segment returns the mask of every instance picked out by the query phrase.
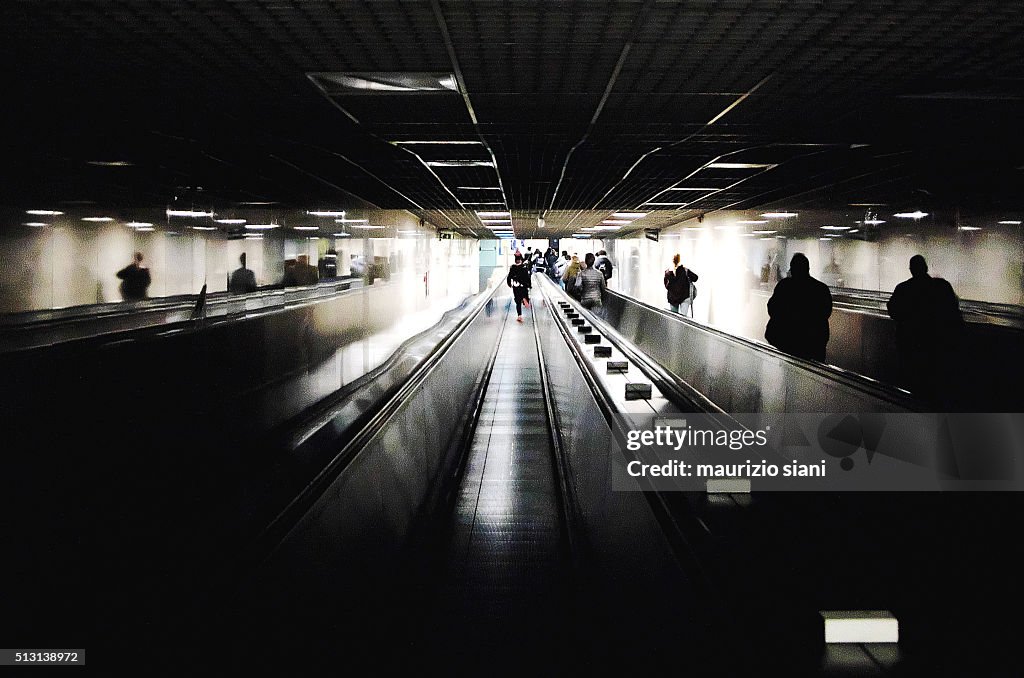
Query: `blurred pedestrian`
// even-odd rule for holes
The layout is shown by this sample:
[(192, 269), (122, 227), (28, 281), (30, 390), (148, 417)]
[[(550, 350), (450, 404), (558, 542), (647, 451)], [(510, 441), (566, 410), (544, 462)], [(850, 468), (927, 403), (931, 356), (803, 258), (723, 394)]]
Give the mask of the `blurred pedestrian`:
[(145, 299), (148, 294), (148, 289), (151, 283), (151, 275), (149, 269), (141, 265), (144, 258), (142, 252), (135, 252), (132, 263), (116, 273), (117, 277), (121, 279), (120, 290), (122, 297), (125, 301), (132, 301)]
[(238, 294), (256, 291), (257, 285), (254, 272), (246, 267), (246, 255), (244, 252), (239, 256), (240, 267), (231, 273), (228, 284), (228, 292), (232, 294)]

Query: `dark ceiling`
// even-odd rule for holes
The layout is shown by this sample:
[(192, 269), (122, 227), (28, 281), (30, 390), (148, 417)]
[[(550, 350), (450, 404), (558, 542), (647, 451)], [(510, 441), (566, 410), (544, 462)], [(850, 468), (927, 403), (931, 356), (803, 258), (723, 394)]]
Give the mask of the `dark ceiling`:
[[(419, 0), (211, 0), (79, 1), (7, 0), (0, 7), (4, 69), (3, 178), (0, 201), (11, 206), (48, 206), (83, 200), (122, 206), (199, 205), (216, 208), (261, 200), (304, 209), (370, 207), (409, 209), (439, 226), (487, 234), (473, 210), (512, 211), (518, 235), (563, 234), (596, 224), (618, 209), (650, 213), (627, 228), (659, 227), (714, 209), (882, 202), (921, 206), (1019, 207), (1024, 173), (1024, 14), (1019, 3), (930, 0), (479, 1)], [(459, 144), (394, 144), (401, 141), (464, 141)], [(544, 214), (548, 227), (538, 232), (537, 217)]]

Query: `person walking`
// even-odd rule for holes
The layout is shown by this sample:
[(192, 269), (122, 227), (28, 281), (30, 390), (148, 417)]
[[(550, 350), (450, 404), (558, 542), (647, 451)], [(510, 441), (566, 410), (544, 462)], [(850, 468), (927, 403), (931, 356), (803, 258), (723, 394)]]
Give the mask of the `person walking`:
[(246, 255), (244, 252), (239, 256), (240, 267), (231, 273), (228, 283), (228, 292), (232, 294), (238, 294), (256, 291), (257, 284), (254, 272), (246, 267)]
[(665, 271), (663, 281), (664, 286), (667, 292), (667, 302), (673, 312), (692, 315), (692, 305), (694, 288), (692, 284), (698, 280), (698, 275), (680, 264), (681, 257), (677, 252), (673, 257), (672, 262), (673, 266)]
[(522, 308), (524, 305), (529, 309), (529, 292), (531, 285), (530, 262), (525, 262), (521, 254), (517, 253), (514, 259), (514, 263), (510, 268), (506, 280), (507, 285), (512, 289), (517, 312), (517, 322), (523, 323), (522, 312)]
[(585, 266), (577, 277), (575, 286), (580, 289), (580, 302), (587, 309), (600, 309), (603, 304), (603, 299), (606, 288), (606, 281), (603, 273), (595, 267), (595, 254), (587, 253), (585, 257)]
[(800, 358), (824, 361), (829, 334), (829, 320), (832, 310), (832, 298), (828, 286), (809, 275), (809, 259), (803, 254), (798, 252), (792, 258), (790, 266), (790, 276), (779, 281), (767, 305), (770, 318), (765, 331), (765, 340), (780, 350)]
[(580, 292), (577, 288), (576, 283), (577, 278), (582, 269), (582, 265), (578, 258), (578, 256), (574, 254), (565, 269), (562, 279), (564, 283), (564, 288), (572, 298), (580, 299)]
[(148, 295), (148, 288), (151, 283), (151, 275), (149, 269), (141, 265), (144, 258), (142, 252), (135, 252), (132, 263), (116, 273), (117, 277), (121, 279), (120, 290), (124, 301), (134, 301), (146, 299)]

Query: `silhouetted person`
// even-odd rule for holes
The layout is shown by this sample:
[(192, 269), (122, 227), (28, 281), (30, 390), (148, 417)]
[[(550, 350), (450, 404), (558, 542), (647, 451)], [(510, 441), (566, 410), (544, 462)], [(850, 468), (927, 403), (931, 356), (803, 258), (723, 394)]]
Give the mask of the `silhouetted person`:
[(317, 283), (319, 279), (319, 274), (317, 268), (308, 263), (308, 255), (298, 255), (293, 265), (285, 269), (284, 286), (299, 286), (312, 285)]
[(895, 322), (897, 345), (911, 391), (931, 405), (946, 406), (955, 389), (947, 374), (950, 369), (955, 369), (955, 356), (964, 334), (964, 322), (960, 311), (958, 298), (949, 282), (929, 275), (927, 264), (923, 256), (915, 255), (910, 260), (911, 278), (897, 285), (887, 304), (889, 315)]
[(514, 259), (514, 263), (510, 268), (506, 280), (507, 285), (512, 288), (514, 298), (517, 311), (517, 322), (523, 322), (522, 315), (522, 305), (529, 307), (529, 291), (531, 287), (531, 262), (525, 261), (521, 254), (517, 253)]
[(663, 278), (663, 283), (667, 293), (667, 301), (672, 311), (686, 315), (691, 310), (693, 285), (698, 279), (698, 275), (681, 264), (680, 254), (676, 253), (672, 258), (673, 267), (665, 271)]
[(240, 267), (231, 273), (228, 284), (228, 289), (229, 293), (236, 294), (246, 293), (256, 291), (257, 285), (254, 272), (246, 267), (246, 254), (242, 253), (239, 258), (240, 263)]
[(132, 263), (116, 273), (117, 277), (121, 279), (120, 289), (122, 297), (125, 301), (141, 300), (146, 298), (148, 289), (151, 283), (151, 276), (148, 268), (142, 267), (143, 256), (142, 252), (136, 252)]
[(771, 345), (789, 354), (802, 358), (824, 361), (829, 334), (828, 320), (832, 311), (832, 300), (830, 292), (826, 285), (810, 276), (808, 259), (804, 254), (798, 253), (793, 256), (790, 266), (790, 276), (779, 281), (767, 305), (770, 318), (765, 331), (765, 337)]

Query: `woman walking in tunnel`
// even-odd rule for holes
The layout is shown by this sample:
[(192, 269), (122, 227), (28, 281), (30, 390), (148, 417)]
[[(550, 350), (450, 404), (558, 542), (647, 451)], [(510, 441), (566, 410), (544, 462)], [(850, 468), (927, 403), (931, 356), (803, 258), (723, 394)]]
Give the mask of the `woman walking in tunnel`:
[(522, 313), (522, 306), (524, 305), (529, 309), (529, 290), (531, 286), (530, 266), (530, 262), (524, 262), (522, 255), (517, 252), (514, 259), (515, 263), (510, 268), (506, 280), (507, 285), (512, 288), (514, 298), (517, 312), (517, 322), (523, 322)]

